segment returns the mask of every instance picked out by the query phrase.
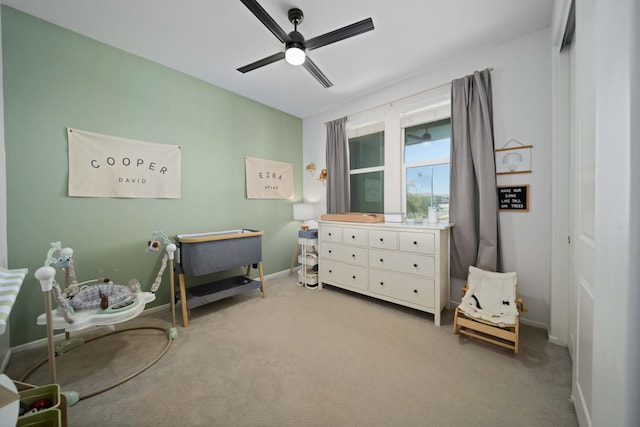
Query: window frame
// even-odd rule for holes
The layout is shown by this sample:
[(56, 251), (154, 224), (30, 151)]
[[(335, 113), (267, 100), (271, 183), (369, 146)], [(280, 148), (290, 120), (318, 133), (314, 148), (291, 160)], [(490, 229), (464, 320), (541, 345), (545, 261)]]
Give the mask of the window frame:
[[(423, 108), (406, 113), (401, 117), (400, 124), (400, 135), (401, 165), (400, 169), (401, 177), (401, 204), (403, 212), (408, 216), (410, 212), (406, 212), (407, 208), (407, 169), (416, 167), (427, 166), (435, 166), (445, 164), (451, 164), (451, 155), (447, 158), (442, 158), (412, 162), (407, 162), (405, 158), (406, 136), (406, 129), (416, 126), (423, 125), (447, 119), (451, 120), (450, 100), (446, 100)], [(428, 213), (424, 212), (425, 218)]]
[[(349, 171), (350, 199), (349, 209), (353, 212), (353, 208), (351, 205), (351, 176), (356, 175), (377, 172), (382, 172), (382, 209), (384, 212), (384, 191), (385, 185), (384, 178), (386, 174), (386, 158), (385, 153), (386, 137), (385, 124), (384, 120), (377, 120), (358, 124), (347, 125), (347, 151)], [(382, 132), (382, 164), (383, 165), (352, 169), (351, 165), (352, 165), (350, 156), (351, 150), (351, 139)]]

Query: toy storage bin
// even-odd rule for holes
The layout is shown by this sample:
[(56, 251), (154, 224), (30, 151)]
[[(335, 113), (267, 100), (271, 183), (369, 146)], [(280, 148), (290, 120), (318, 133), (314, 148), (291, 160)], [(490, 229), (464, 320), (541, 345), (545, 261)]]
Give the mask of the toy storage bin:
[(61, 410), (57, 409), (48, 409), (29, 415), (18, 417), (16, 427), (59, 427), (62, 425), (61, 416)]
[[(24, 404), (30, 406), (35, 402), (42, 399), (50, 400), (53, 404), (49, 407), (40, 411), (28, 414), (18, 417), (18, 425), (33, 425), (31, 424), (19, 424), (22, 419), (25, 423), (26, 420), (48, 412), (58, 411), (57, 418), (60, 418), (60, 414), (57, 409), (60, 403), (60, 389), (58, 384), (52, 384), (39, 387), (37, 387), (19, 391), (20, 401)], [(45, 422), (48, 417), (40, 416), (36, 419)], [(51, 425), (50, 424), (43, 424), (34, 424), (37, 425)]]
[(316, 229), (309, 229), (305, 230), (299, 230), (298, 232), (298, 236), (299, 238), (312, 239), (317, 239), (318, 237), (318, 230)]

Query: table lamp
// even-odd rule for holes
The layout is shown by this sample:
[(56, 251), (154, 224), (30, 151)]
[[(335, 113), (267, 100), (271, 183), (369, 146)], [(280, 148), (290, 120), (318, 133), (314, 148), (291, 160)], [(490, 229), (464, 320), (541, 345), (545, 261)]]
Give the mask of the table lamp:
[(301, 228), (303, 230), (307, 230), (309, 227), (306, 221), (310, 220), (315, 218), (315, 205), (311, 203), (297, 203), (293, 205), (293, 217), (295, 220), (302, 221)]

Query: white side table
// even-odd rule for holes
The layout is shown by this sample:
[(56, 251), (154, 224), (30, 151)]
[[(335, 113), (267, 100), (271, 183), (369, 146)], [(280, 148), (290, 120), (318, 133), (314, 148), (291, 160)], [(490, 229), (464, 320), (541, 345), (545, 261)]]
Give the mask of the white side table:
[(317, 234), (317, 229), (313, 229), (311, 230), (300, 230), (298, 233), (298, 245), (301, 250), (298, 256), (298, 263), (300, 264), (300, 268), (298, 271), (298, 284), (307, 288), (314, 289), (318, 287), (318, 256), (316, 248), (318, 243)]

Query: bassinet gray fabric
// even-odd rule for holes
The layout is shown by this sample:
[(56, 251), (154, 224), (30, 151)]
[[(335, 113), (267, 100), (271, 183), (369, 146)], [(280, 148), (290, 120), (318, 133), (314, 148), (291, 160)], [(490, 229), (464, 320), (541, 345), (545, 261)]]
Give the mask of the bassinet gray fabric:
[[(262, 257), (262, 252), (261, 235), (249, 235), (246, 237), (237, 237), (226, 239), (222, 239), (193, 243), (180, 242), (180, 257), (181, 265), (185, 275), (194, 276), (199, 276), (222, 271), (244, 265), (249, 265), (259, 263)], [(242, 233), (241, 230), (236, 233)]]

